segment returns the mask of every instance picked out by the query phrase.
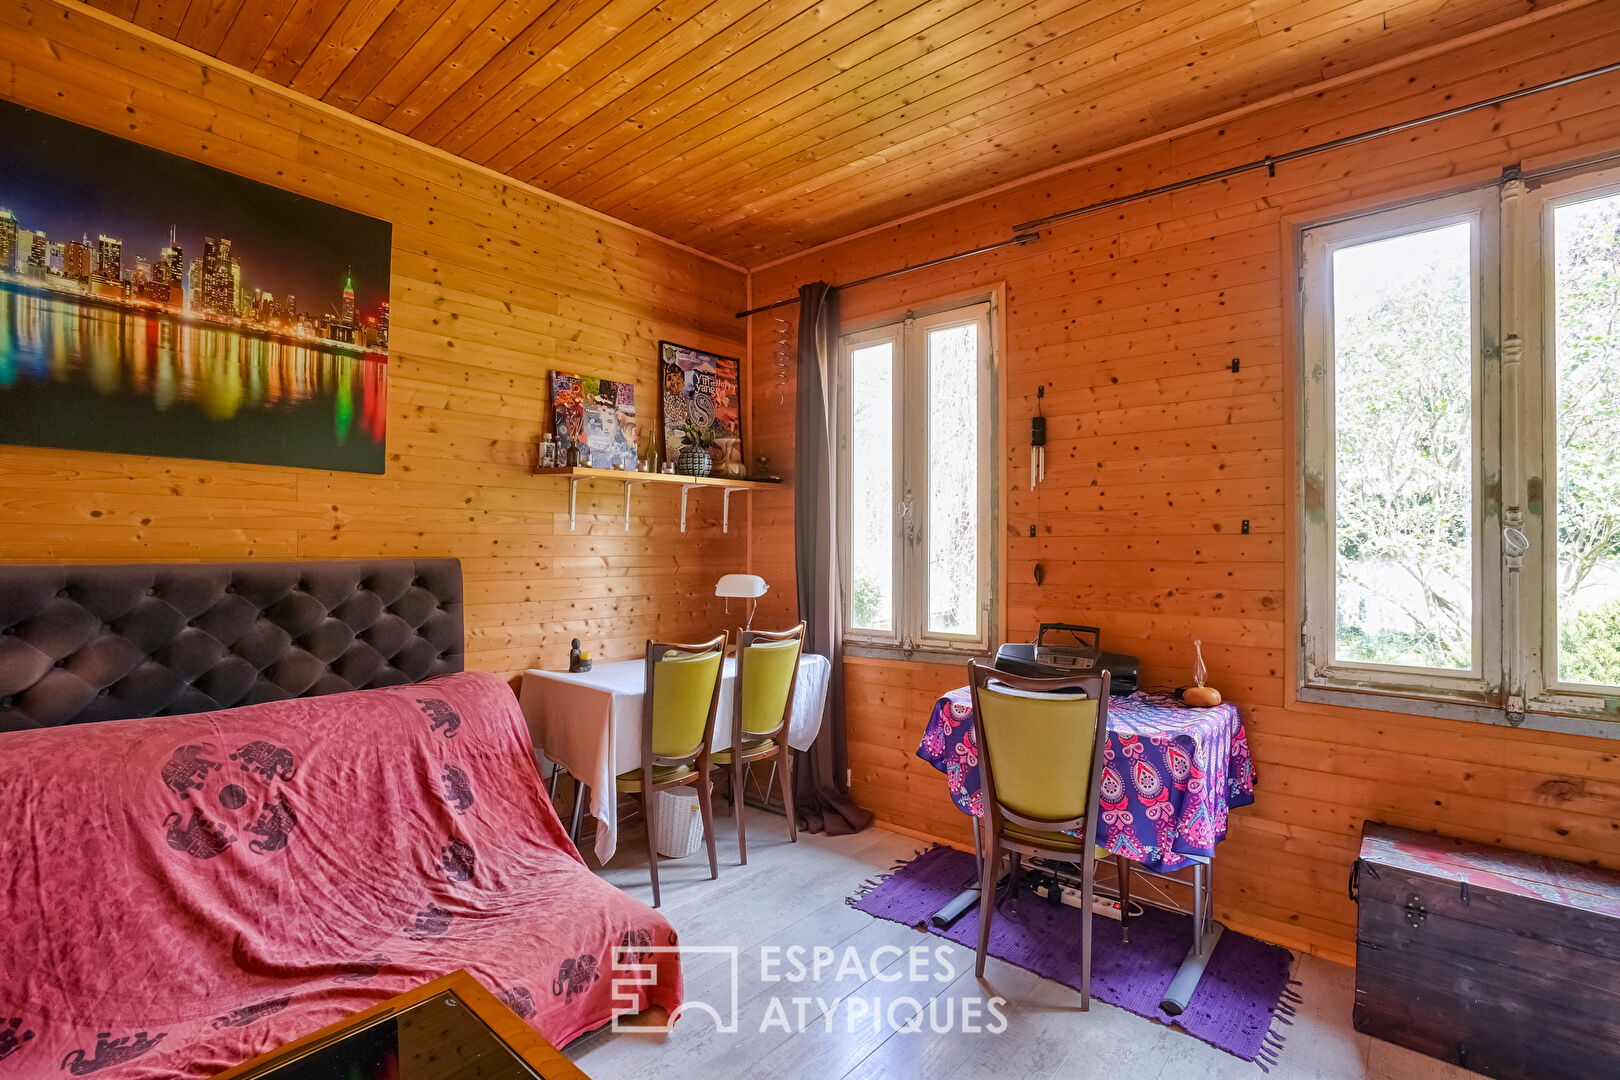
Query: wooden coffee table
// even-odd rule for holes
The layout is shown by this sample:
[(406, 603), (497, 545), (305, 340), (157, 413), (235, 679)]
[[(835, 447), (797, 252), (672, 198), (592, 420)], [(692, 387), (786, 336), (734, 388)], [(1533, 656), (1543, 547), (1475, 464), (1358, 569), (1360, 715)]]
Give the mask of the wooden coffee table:
[(588, 1080), (588, 1076), (462, 969), (458, 970), (217, 1075), (216, 1080), (347, 1080), (351, 1078), (395, 1077), (406, 1080)]

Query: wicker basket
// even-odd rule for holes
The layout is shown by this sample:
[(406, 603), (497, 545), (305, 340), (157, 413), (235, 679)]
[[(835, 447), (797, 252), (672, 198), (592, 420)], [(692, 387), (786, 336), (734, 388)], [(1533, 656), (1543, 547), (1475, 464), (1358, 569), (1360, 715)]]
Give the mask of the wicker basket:
[(665, 857), (680, 858), (693, 854), (702, 846), (704, 837), (698, 797), (694, 789), (683, 788), (677, 791), (659, 791), (656, 796), (656, 829), (654, 840), (656, 850)]

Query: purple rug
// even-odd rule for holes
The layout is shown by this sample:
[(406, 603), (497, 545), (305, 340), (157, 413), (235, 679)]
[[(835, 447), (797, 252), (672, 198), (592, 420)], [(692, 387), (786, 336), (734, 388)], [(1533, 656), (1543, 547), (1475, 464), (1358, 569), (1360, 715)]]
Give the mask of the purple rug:
[[(1287, 950), (1229, 930), (1223, 933), (1188, 1007), (1180, 1016), (1170, 1017), (1157, 1007), (1187, 951), (1191, 930), (1189, 917), (1150, 907), (1131, 921), (1131, 943), (1121, 944), (1118, 922), (1094, 914), (1091, 991), (1096, 998), (1140, 1016), (1171, 1024), (1208, 1043), (1265, 1069), (1276, 1062), (1284, 1038), (1272, 1023), (1289, 1024), (1299, 1000), (1289, 978), (1291, 955)], [(978, 908), (968, 911), (951, 929), (940, 931), (927, 924), (930, 916), (959, 893), (974, 871), (972, 854), (937, 845), (871, 883), (849, 901), (852, 907), (879, 918), (920, 928), (972, 949), (978, 944)], [(1053, 906), (1026, 890), (1016, 904), (1003, 901), (992, 922), (989, 953), (1009, 963), (1077, 990), (1080, 982), (1080, 910), (1065, 906)]]

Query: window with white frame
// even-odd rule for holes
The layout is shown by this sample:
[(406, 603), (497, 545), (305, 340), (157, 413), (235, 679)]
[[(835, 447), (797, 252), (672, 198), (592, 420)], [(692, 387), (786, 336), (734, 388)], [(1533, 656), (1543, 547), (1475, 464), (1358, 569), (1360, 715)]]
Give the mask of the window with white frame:
[(995, 498), (993, 440), (996, 397), (989, 302), (984, 302), (866, 329), (840, 338), (838, 387), (840, 535), (845, 636), (853, 643), (925, 651), (982, 651), (990, 646), (993, 629), (993, 549)]
[(1527, 181), (1515, 177), (1489, 188), (1305, 229), (1301, 235), (1302, 407), (1300, 501), (1304, 547), (1300, 697), (1620, 736), (1620, 453), (1620, 170)]

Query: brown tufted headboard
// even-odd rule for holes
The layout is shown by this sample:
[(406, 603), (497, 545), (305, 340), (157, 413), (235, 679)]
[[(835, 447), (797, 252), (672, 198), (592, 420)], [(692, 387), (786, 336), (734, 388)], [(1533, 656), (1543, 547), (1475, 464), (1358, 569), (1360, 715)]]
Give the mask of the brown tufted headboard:
[(462, 581), (459, 559), (387, 560), (197, 564), (0, 566), (0, 731), (149, 716), (193, 713), (255, 703), (406, 683), (464, 669)]

